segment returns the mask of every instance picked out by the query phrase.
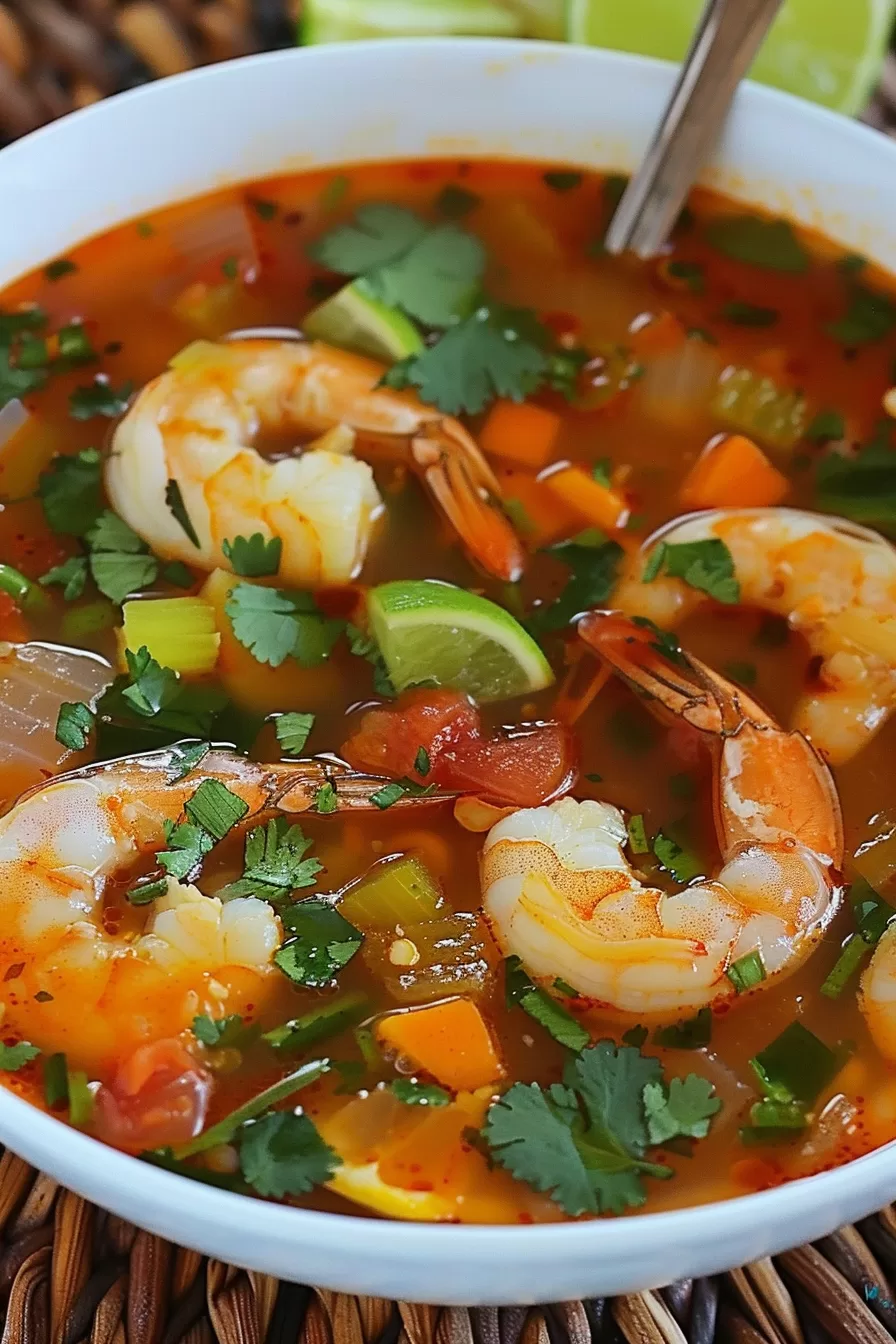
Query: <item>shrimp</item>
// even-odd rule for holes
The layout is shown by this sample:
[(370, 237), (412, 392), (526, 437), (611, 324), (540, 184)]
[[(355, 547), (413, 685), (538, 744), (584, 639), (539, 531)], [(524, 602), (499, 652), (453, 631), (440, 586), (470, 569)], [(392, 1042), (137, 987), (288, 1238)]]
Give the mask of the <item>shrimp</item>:
[(180, 820), (185, 804), (204, 780), (217, 780), (248, 805), (247, 819), (308, 811), (325, 782), (334, 786), (338, 808), (371, 808), (370, 794), (384, 783), (325, 760), (263, 766), (227, 752), (212, 752), (184, 779), (175, 779), (178, 758), (167, 750), (63, 775), (28, 792), (0, 821), (0, 999), (3, 1025), (48, 1052), (64, 1051), (73, 1065), (100, 1072), (145, 1043), (178, 1036), (198, 1013), (256, 1015), (272, 993), (276, 974), (272, 961), (283, 931), (271, 904), (251, 896), (223, 901), (189, 883), (168, 878), (166, 891), (149, 906), (130, 906), (124, 896), (139, 860), (167, 847), (166, 824)]
[(687, 722), (704, 734), (715, 756), (715, 816), (723, 866), (715, 879), (700, 880), (674, 895), (643, 885), (622, 852), (627, 827), (618, 809), (605, 803), (567, 798), (544, 807), (516, 811), (493, 826), (483, 847), (482, 874), (485, 913), (503, 953), (519, 955), (529, 972), (549, 986), (559, 976), (584, 996), (623, 1015), (664, 1016), (694, 1011), (735, 994), (726, 972), (742, 957), (758, 952), (768, 980), (792, 972), (807, 958), (837, 911), (842, 893), (836, 879), (844, 850), (840, 807), (829, 771), (801, 733), (784, 731), (751, 699), (695, 658), (682, 653), (680, 665), (665, 661), (646, 630), (613, 613), (592, 613), (579, 624), (580, 635), (620, 677), (645, 696), (657, 715)]
[(896, 1062), (896, 923), (891, 923), (881, 937), (860, 982), (859, 1004), (874, 1043), (885, 1058)]
[[(203, 569), (231, 568), (222, 543), (258, 532), (282, 540), (280, 574), (284, 583), (304, 587), (345, 584), (361, 571), (382, 501), (369, 465), (351, 455), (316, 449), (268, 461), (252, 446), (259, 432), (325, 431), (342, 423), (352, 428), (371, 455), (404, 456), (420, 475), (473, 558), (496, 577), (514, 581), (522, 570), (522, 548), (500, 506), (500, 487), (474, 441), (458, 422), (425, 405), (413, 394), (379, 387), (385, 369), (374, 361), (316, 342), (244, 339), (218, 344), (199, 341), (175, 358), (170, 369), (144, 388), (117, 429), (104, 478), (115, 511), (166, 560), (182, 560)], [(196, 542), (169, 507), (173, 481), (179, 490)]]
[[(782, 615), (805, 638), (819, 669), (796, 705), (793, 723), (832, 765), (848, 761), (867, 743), (896, 707), (896, 548), (875, 533), (845, 520), (784, 508), (725, 509), (697, 514), (678, 520), (652, 537), (647, 546), (672, 545), (718, 539), (730, 548), (742, 602)], [(638, 571), (625, 580), (614, 596), (615, 604), (631, 615), (645, 616), (664, 626), (673, 627), (705, 601), (707, 596), (679, 579), (665, 577), (642, 583), (643, 555), (637, 561)]]

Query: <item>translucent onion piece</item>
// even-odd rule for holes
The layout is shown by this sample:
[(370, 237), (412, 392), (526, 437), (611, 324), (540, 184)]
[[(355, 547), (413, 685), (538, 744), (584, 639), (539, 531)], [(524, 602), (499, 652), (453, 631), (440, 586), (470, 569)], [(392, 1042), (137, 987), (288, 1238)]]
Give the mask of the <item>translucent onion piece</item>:
[(713, 347), (699, 338), (691, 337), (673, 351), (654, 356), (645, 361), (645, 374), (638, 387), (642, 407), (646, 414), (667, 425), (686, 426), (708, 414), (723, 363)]
[(30, 414), (20, 400), (14, 399), (0, 409), (0, 454), (9, 442), (14, 438), (30, 418)]
[(209, 265), (235, 261), (244, 280), (252, 280), (257, 273), (259, 261), (254, 231), (246, 209), (240, 202), (232, 202), (212, 211), (205, 210), (179, 223), (173, 230), (171, 236), (172, 245), (196, 274)]
[(60, 704), (81, 701), (93, 706), (98, 696), (111, 682), (113, 674), (107, 662), (98, 655), (37, 642), (18, 645), (0, 644), (0, 760), (3, 764), (0, 774), (0, 792), (8, 794), (27, 788), (61, 769), (70, 753), (54, 738)]

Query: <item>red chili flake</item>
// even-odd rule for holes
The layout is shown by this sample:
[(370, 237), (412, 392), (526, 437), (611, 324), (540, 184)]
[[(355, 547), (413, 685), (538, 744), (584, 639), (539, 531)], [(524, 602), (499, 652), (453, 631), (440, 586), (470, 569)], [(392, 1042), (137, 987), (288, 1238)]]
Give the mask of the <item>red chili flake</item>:
[(288, 226), (292, 227), (302, 224), (305, 215), (299, 211), (293, 211), (283, 215), (283, 223)]
[(43, 1003), (54, 1001), (54, 996), (48, 992), (41, 990), (34, 995), (35, 1002)]
[(5, 982), (19, 978), (25, 967), (25, 963), (16, 963), (9, 966), (3, 978)]

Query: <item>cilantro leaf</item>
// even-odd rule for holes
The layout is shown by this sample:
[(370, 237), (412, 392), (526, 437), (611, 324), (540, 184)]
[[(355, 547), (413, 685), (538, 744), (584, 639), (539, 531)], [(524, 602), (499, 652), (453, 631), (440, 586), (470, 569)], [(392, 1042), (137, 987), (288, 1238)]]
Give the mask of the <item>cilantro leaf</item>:
[(702, 1048), (710, 1043), (712, 1030), (712, 1013), (709, 1007), (705, 1006), (692, 1018), (664, 1027), (657, 1028), (653, 1036), (654, 1043), (667, 1048), (688, 1050)]
[(123, 603), (130, 594), (153, 583), (158, 574), (159, 562), (144, 542), (126, 523), (109, 509), (100, 514), (88, 531), (86, 538), (90, 551), (90, 571), (101, 593), (117, 604)]
[(709, 1131), (711, 1118), (721, 1109), (721, 1102), (714, 1094), (713, 1085), (706, 1079), (690, 1073), (686, 1079), (673, 1078), (666, 1089), (661, 1082), (649, 1082), (645, 1085), (643, 1097), (650, 1142), (656, 1146), (677, 1138), (705, 1138)]
[(885, 443), (876, 440), (863, 447), (852, 459), (833, 452), (819, 461), (816, 474), (817, 503), (821, 509), (879, 529), (891, 537), (896, 536), (896, 451)]
[(725, 542), (717, 537), (692, 542), (676, 543), (661, 542), (650, 556), (642, 577), (644, 583), (652, 582), (664, 570), (671, 577), (680, 579), (692, 587), (726, 604), (736, 604), (740, 598), (740, 589), (731, 552)]
[[(599, 1208), (590, 1173), (582, 1159), (574, 1140), (572, 1126), (551, 1104), (549, 1097), (537, 1084), (515, 1083), (488, 1112), (483, 1133), (493, 1159), (515, 1177), (538, 1191), (549, 1194), (570, 1216), (597, 1212)], [(637, 1176), (633, 1174), (633, 1205), (644, 1201), (639, 1196)]]
[(563, 193), (573, 190), (582, 184), (584, 177), (580, 171), (572, 170), (547, 170), (542, 176), (546, 185), (556, 192)]
[(85, 589), (88, 575), (88, 561), (83, 555), (70, 558), (60, 565), (54, 566), (38, 580), (42, 586), (58, 585), (62, 587), (64, 600), (72, 601), (82, 596)]
[(615, 586), (618, 567), (623, 555), (622, 548), (615, 542), (609, 541), (595, 547), (569, 542), (549, 548), (549, 552), (571, 569), (572, 574), (558, 598), (553, 602), (536, 609), (527, 622), (529, 630), (536, 638), (551, 631), (563, 629), (579, 616), (596, 606), (606, 605)]
[(338, 797), (335, 787), (331, 781), (326, 781), (318, 790), (315, 799), (315, 810), (322, 815), (335, 813), (338, 809)]
[(612, 1041), (604, 1040), (578, 1055), (567, 1064), (564, 1079), (566, 1086), (579, 1092), (592, 1130), (612, 1141), (618, 1149), (632, 1156), (641, 1157), (647, 1145), (648, 1137), (643, 1105), (643, 1090), (648, 1083), (662, 1081), (662, 1067), (658, 1058), (642, 1055), (639, 1050), (625, 1046), (617, 1047)]
[(481, 197), (453, 183), (449, 183), (440, 192), (435, 203), (437, 211), (448, 218), (457, 219), (465, 216), (481, 204)]
[(84, 536), (96, 522), (102, 510), (102, 466), (100, 453), (95, 448), (88, 448), (72, 456), (56, 455), (38, 479), (38, 491), (47, 523), (54, 532)]
[(187, 511), (179, 483), (174, 479), (169, 479), (165, 489), (165, 502), (173, 516), (194, 546), (198, 549), (200, 548), (200, 541)]
[(307, 1115), (297, 1115), (289, 1110), (272, 1113), (245, 1126), (240, 1133), (239, 1155), (241, 1171), (247, 1182), (259, 1195), (276, 1198), (308, 1193), (317, 1186), (329, 1180), (341, 1164), (341, 1160), (333, 1149), (326, 1144)]
[(194, 1017), (192, 1025), (193, 1034), (198, 1041), (210, 1048), (227, 1048), (236, 1046), (243, 1038), (244, 1034), (243, 1018), (237, 1013), (216, 1020), (204, 1014)]
[(351, 654), (369, 661), (373, 668), (374, 688), (377, 694), (393, 699), (397, 693), (388, 675), (383, 657), (375, 640), (350, 622), (345, 628)]
[(278, 537), (266, 539), (260, 531), (247, 538), (240, 535), (236, 536), (232, 542), (226, 539), (222, 543), (223, 554), (230, 564), (235, 574), (244, 577), (264, 577), (277, 575), (280, 566), (282, 553), (282, 539)]
[(365, 280), (377, 298), (388, 306), (401, 308), (410, 316), (431, 327), (448, 327), (468, 312), (476, 296), (485, 266), (485, 249), (480, 241), (454, 224), (446, 224), (427, 231), (403, 256), (365, 275)]
[(896, 304), (889, 297), (873, 291), (855, 282), (852, 286), (847, 310), (843, 317), (825, 325), (826, 332), (848, 348), (883, 340), (896, 327)]
[(54, 283), (68, 275), (76, 273), (79, 268), (75, 262), (67, 258), (59, 258), (47, 264), (44, 268), (44, 274), (47, 280)]
[(95, 722), (95, 713), (83, 702), (63, 702), (59, 709), (55, 733), (56, 740), (70, 750), (79, 751), (86, 747)]
[(521, 401), (537, 389), (549, 371), (549, 360), (544, 348), (548, 334), (532, 321), (531, 313), (488, 302), (448, 329), (436, 344), (392, 367), (383, 378), (384, 385), (397, 388), (416, 387), (425, 401), (452, 415), (462, 412), (477, 414), (498, 396)]
[(169, 849), (158, 852), (156, 856), (157, 862), (167, 875), (179, 881), (190, 880), (198, 873), (205, 855), (209, 853), (214, 844), (213, 838), (198, 826), (190, 823), (182, 823), (171, 828), (167, 838)]
[(127, 382), (120, 389), (115, 390), (104, 375), (98, 375), (94, 382), (88, 386), (78, 388), (69, 395), (69, 412), (72, 418), (79, 421), (85, 421), (96, 417), (117, 418), (127, 411), (134, 384)]
[(686, 849), (672, 837), (660, 830), (653, 841), (653, 853), (661, 865), (680, 883), (686, 883), (705, 873), (705, 866), (696, 855)]
[(0, 1071), (17, 1072), (41, 1054), (40, 1050), (29, 1042), (22, 1041), (10, 1046), (4, 1042), (0, 1042)]
[(294, 711), (279, 715), (275, 722), (275, 733), (283, 754), (298, 757), (304, 750), (315, 721), (315, 714)]
[(169, 776), (169, 783), (179, 782), (199, 766), (211, 750), (211, 745), (206, 742), (198, 742), (193, 744), (181, 745), (174, 748), (171, 761), (172, 772)]
[(275, 963), (293, 982), (312, 988), (325, 988), (338, 972), (355, 956), (363, 941), (363, 936), (328, 900), (308, 898), (283, 910), (281, 916), (284, 926), (293, 936), (275, 954)]
[(205, 779), (199, 786), (194, 794), (186, 801), (184, 809), (189, 821), (203, 830), (216, 841), (220, 841), (247, 815), (249, 808), (247, 803), (217, 779)]
[(42, 331), (48, 325), (48, 317), (46, 311), (35, 304), (30, 307), (23, 308), (10, 312), (0, 311), (0, 345), (8, 346), (18, 337), (25, 333)]
[(11, 401), (23, 398), (30, 393), (40, 390), (48, 380), (49, 372), (44, 366), (30, 369), (16, 366), (12, 362), (10, 348), (0, 346), (0, 408)]
[(816, 414), (805, 431), (805, 438), (811, 442), (821, 444), (843, 439), (846, 434), (846, 427), (843, 415), (838, 411), (831, 409), (825, 409)]
[(440, 1107), (451, 1103), (451, 1094), (439, 1085), (419, 1082), (415, 1079), (401, 1078), (393, 1081), (391, 1085), (391, 1090), (398, 1100), (407, 1105), (416, 1106)]
[(425, 235), (428, 227), (423, 219), (410, 210), (387, 203), (370, 202), (358, 208), (352, 221), (338, 226), (327, 233), (310, 247), (309, 252), (314, 259), (332, 271), (347, 275), (360, 275), (398, 259)]
[(277, 668), (291, 655), (304, 667), (314, 667), (326, 660), (344, 627), (342, 622), (325, 618), (319, 611), (310, 595), (243, 583), (235, 585), (227, 601), (225, 609), (237, 639), (259, 662)]
[(732, 300), (724, 304), (721, 310), (721, 316), (728, 321), (740, 325), (760, 328), (774, 325), (778, 320), (780, 315), (777, 309), (756, 305), (742, 300)]
[(268, 820), (266, 825), (254, 828), (246, 838), (243, 876), (217, 894), (224, 900), (245, 896), (254, 896), (276, 903), (283, 900), (295, 890), (313, 885), (322, 865), (317, 859), (305, 857), (312, 844), (298, 824), (291, 824), (284, 816)]
[(523, 968), (520, 958), (512, 955), (505, 961), (505, 993), (508, 1007), (519, 1006), (551, 1035), (560, 1044), (573, 1051), (581, 1050), (591, 1042), (590, 1034), (565, 1007), (554, 999), (543, 989), (535, 985)]
[(809, 266), (809, 257), (789, 223), (779, 219), (765, 219), (749, 214), (716, 219), (707, 226), (706, 237), (715, 249), (733, 260), (765, 269), (795, 274), (805, 273)]

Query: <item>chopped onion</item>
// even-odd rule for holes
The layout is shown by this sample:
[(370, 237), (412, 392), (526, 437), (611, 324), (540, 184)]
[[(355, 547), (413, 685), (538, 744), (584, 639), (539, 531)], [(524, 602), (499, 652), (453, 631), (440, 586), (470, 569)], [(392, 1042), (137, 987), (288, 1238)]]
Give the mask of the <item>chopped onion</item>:
[(301, 342), (305, 340), (303, 333), (296, 328), (270, 326), (272, 327), (255, 327), (238, 330), (227, 333), (222, 339), (226, 341), (261, 340), (275, 340)]
[(106, 660), (97, 654), (74, 650), (42, 642), (0, 646), (0, 757), (3, 761), (3, 785), (6, 792), (7, 771), (15, 773), (17, 789), (25, 788), (58, 771), (70, 752), (56, 740), (55, 731), (60, 707), (63, 702), (82, 701), (91, 706), (111, 682), (113, 674)]
[(6, 444), (16, 436), (30, 418), (30, 413), (19, 399), (13, 399), (0, 409), (0, 453), (5, 448)]
[(204, 211), (184, 221), (174, 228), (171, 234), (171, 243), (196, 274), (206, 267), (216, 263), (223, 264), (233, 258), (243, 279), (250, 282), (257, 276), (259, 261), (254, 231), (246, 209), (241, 203), (232, 202), (212, 211)]
[(699, 337), (690, 337), (681, 346), (670, 352), (657, 355), (647, 360), (643, 380), (637, 385), (642, 407), (649, 416), (667, 425), (685, 426), (705, 416), (709, 409), (722, 367), (722, 361), (714, 348)]

